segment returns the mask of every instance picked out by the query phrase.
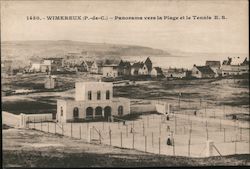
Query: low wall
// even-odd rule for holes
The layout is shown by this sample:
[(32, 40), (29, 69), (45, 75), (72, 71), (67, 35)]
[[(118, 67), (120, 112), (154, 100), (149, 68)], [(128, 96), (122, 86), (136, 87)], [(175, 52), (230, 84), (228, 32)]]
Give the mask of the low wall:
[(16, 115), (8, 112), (2, 111), (2, 124), (5, 124), (12, 127), (26, 127), (27, 122), (35, 122), (48, 121), (52, 121), (52, 113), (48, 114), (24, 114)]
[(134, 105), (130, 107), (131, 114), (132, 113), (138, 113), (145, 112), (156, 111), (156, 109), (155, 105), (149, 104), (147, 105)]
[(132, 105), (130, 109), (131, 111), (131, 113), (139, 113), (144, 112), (157, 111), (159, 113), (165, 114), (169, 112), (170, 114), (171, 105), (165, 102), (159, 101), (149, 101), (152, 103), (141, 105)]
[(49, 114), (21, 114), (24, 115), (27, 120), (27, 122), (36, 122), (47, 121), (51, 121), (52, 119), (52, 113), (47, 113)]
[(19, 127), (20, 117), (20, 115), (16, 115), (8, 112), (2, 111), (2, 124), (5, 124), (12, 127)]

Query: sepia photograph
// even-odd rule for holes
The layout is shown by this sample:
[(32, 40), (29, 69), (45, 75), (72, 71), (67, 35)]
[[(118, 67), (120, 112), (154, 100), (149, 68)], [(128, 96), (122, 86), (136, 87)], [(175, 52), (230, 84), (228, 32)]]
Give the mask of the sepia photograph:
[(176, 167), (219, 166), (250, 166), (250, 124), (249, 99), (249, 0), (89, 0), (0, 0), (1, 14), (1, 74), (2, 168), (76, 168), (115, 167), (119, 168), (130, 167)]

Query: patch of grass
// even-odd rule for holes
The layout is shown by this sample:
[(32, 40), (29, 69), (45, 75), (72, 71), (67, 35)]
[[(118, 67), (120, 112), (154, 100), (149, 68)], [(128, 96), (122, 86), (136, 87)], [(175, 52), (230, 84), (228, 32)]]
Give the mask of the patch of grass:
[[(143, 115), (156, 114), (161, 114), (155, 111), (151, 111), (153, 112), (148, 112), (134, 113), (128, 114), (121, 117), (119, 117), (117, 116), (116, 118), (123, 120), (133, 121), (141, 118), (139, 117)], [(115, 123), (116, 122), (120, 120), (114, 119)]]
[(222, 157), (198, 158), (179, 157), (158, 155), (146, 154), (115, 154), (109, 153), (105, 154), (87, 153), (74, 153), (60, 152), (56, 150), (50, 151), (41, 151), (37, 150), (33, 151), (19, 150), (17, 151), (3, 150), (3, 166), (6, 167), (20, 166), (23, 167), (58, 167), (62, 168), (75, 167), (156, 167), (179, 166), (230, 166), (249, 165), (249, 154), (238, 155), (234, 155)]
[(2, 110), (5, 111), (10, 112), (14, 114), (18, 114), (23, 113), (29, 114), (46, 113), (52, 113), (56, 112), (56, 105), (54, 105), (47, 103), (36, 101), (19, 101), (11, 102), (7, 101), (2, 103)]

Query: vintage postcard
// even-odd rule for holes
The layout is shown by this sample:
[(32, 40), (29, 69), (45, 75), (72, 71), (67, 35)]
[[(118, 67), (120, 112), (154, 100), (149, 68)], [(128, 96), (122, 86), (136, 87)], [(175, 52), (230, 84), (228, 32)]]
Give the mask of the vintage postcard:
[(221, 166), (250, 166), (250, 145), (249, 84), (249, 5), (247, 0), (97, 0), (93, 1), (87, 0), (1, 0), (1, 57), (2, 145), (3, 168), (41, 168), (130, 167)]

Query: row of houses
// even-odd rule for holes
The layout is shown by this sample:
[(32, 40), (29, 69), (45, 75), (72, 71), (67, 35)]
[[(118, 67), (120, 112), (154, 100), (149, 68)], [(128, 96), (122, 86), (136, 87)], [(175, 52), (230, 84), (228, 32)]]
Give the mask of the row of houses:
[(192, 70), (172, 68), (162, 70), (160, 67), (155, 67), (149, 57), (144, 61), (142, 61), (131, 63), (127, 61), (115, 59), (98, 60), (94, 60), (91, 58), (87, 58), (81, 55), (69, 54), (62, 58), (50, 58), (38, 59), (36, 58), (30, 61), (30, 66), (17, 70), (12, 68), (12, 61), (7, 60), (1, 63), (1, 67), (2, 73), (10, 75), (16, 74), (18, 72), (50, 72), (50, 73), (57, 72), (65, 71), (78, 72), (88, 72), (94, 74), (99, 74), (105, 77), (110, 78), (114, 78), (124, 76), (137, 76), (144, 75), (154, 77), (181, 78), (195, 77), (196, 78), (212, 78), (229, 76), (234, 75), (240, 75), (249, 73), (249, 61), (246, 57), (243, 61), (238, 57), (230, 58), (229, 56), (226, 61), (225, 59), (221, 65), (220, 61), (206, 61), (205, 65), (198, 66), (194, 64)]
[(129, 61), (125, 61), (116, 59), (96, 60), (92, 60), (90, 59), (86, 60), (86, 58), (80, 56), (78, 57), (70, 55), (69, 55), (64, 58), (48, 58), (38, 61), (34, 61), (32, 62), (28, 71), (31, 72), (48, 72), (65, 71), (63, 70), (82, 72), (89, 72), (93, 74), (100, 74), (104, 77), (113, 78), (124, 76), (132, 76), (145, 75), (157, 77), (163, 75), (162, 71), (160, 67), (153, 67), (152, 61), (151, 61), (149, 57), (143, 62), (130, 63)]
[(112, 61), (108, 60), (107, 59), (103, 65), (103, 77), (111, 77), (113, 78), (121, 76), (144, 76), (142, 75), (148, 76), (159, 77), (163, 75), (162, 69), (159, 67), (153, 67), (153, 64), (149, 57), (143, 62), (136, 62), (131, 64), (130, 62), (121, 60), (114, 60)]
[(205, 65), (197, 66), (199, 65), (194, 64), (192, 69), (191, 70), (183, 69), (184, 68), (179, 69), (175, 68), (171, 68), (164, 70), (164, 75), (169, 78), (187, 78), (191, 77), (198, 78), (213, 78), (230, 76), (234, 75), (238, 75), (249, 74), (249, 60), (247, 60), (247, 56), (242, 62), (239, 57), (235, 58), (232, 58), (228, 57), (227, 60), (224, 60), (221, 65), (220, 61), (206, 61)]
[(232, 58), (228, 57), (227, 60), (224, 60), (221, 66), (220, 61), (206, 61), (206, 62), (205, 66), (198, 66), (194, 65), (192, 71), (192, 75), (193, 77), (202, 78), (211, 78), (222, 77), (240, 75), (249, 74), (249, 61), (247, 58), (247, 56), (243, 61), (238, 57)]

